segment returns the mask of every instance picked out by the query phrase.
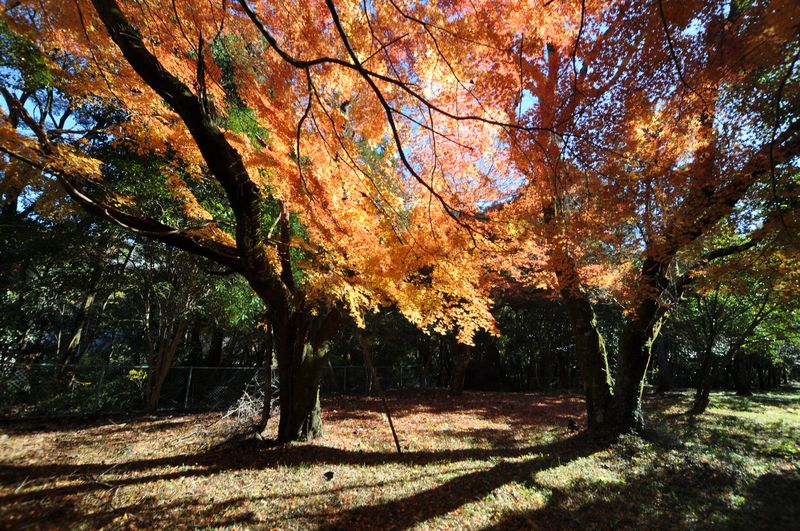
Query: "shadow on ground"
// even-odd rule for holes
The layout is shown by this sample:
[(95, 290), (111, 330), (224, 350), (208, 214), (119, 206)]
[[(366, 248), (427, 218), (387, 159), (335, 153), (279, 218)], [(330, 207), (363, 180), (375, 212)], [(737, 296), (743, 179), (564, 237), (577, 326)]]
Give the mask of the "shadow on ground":
[[(790, 454), (770, 455), (770, 440), (781, 440), (783, 433), (770, 426), (718, 414), (691, 426), (685, 417), (659, 418), (659, 435), (650, 442), (621, 440), (615, 443), (559, 428), (573, 415), (574, 397), (567, 395), (502, 395), (469, 393), (456, 404), (441, 397), (395, 397), (390, 401), (397, 417), (411, 422), (413, 413), (446, 418), (456, 412), (478, 417), (507, 426), (468, 430), (448, 426), (439, 428), (437, 434), (463, 441), (459, 447), (422, 449), (400, 454), (373, 448), (345, 449), (322, 444), (277, 446), (251, 439), (238, 440), (192, 452), (116, 461), (98, 460), (73, 464), (0, 462), (0, 527), (110, 527), (263, 526), (266, 520), (254, 508), (265, 499), (292, 508), (269, 516), (269, 525), (281, 528), (314, 527), (324, 529), (405, 529), (483, 504), (497, 511), (477, 526), (462, 520), (459, 527), (497, 529), (624, 529), (629, 528), (792, 529), (800, 519), (800, 474), (796, 457)], [(169, 482), (181, 485), (194, 479), (203, 484), (223, 477), (235, 481), (244, 472), (302, 475), (307, 470), (337, 470), (350, 466), (360, 471), (363, 482), (357, 485), (322, 481), (300, 483), (289, 492), (276, 492), (267, 485), (258, 491), (244, 484), (234, 494), (218, 499), (193, 495), (188, 490), (172, 497), (156, 496), (154, 486)], [(160, 438), (170, 430), (191, 430), (191, 417), (132, 420), (104, 427), (121, 436), (127, 430), (139, 430)], [(330, 424), (372, 418), (383, 412), (375, 399), (331, 403), (335, 409), (325, 417)], [(334, 496), (344, 500), (350, 491), (376, 488), (385, 495), (357, 505), (331, 505), (320, 508), (304, 502), (315, 496)], [(522, 444), (510, 434), (516, 427), (551, 434), (550, 440)], [(750, 473), (747, 459), (780, 459), (775, 468), (759, 476)], [(391, 494), (402, 483), (428, 477), (436, 480), (410, 493)], [(118, 490), (139, 485), (144, 493), (133, 502), (115, 500)], [(372, 475), (371, 469), (412, 470), (404, 477)], [(518, 497), (542, 497), (533, 509), (519, 510), (527, 501)], [(84, 424), (85, 434), (91, 435), (100, 425)], [(510, 500), (486, 502), (509, 491)], [(37, 436), (45, 430), (36, 425), (28, 433)], [(58, 433), (70, 431), (68, 426), (58, 426)], [(23, 425), (15, 433), (26, 433)]]

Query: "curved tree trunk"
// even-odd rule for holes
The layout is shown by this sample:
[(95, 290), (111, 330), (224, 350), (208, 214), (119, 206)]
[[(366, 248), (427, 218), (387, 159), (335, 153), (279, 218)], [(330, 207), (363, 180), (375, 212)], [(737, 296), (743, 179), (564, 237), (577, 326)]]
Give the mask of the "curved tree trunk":
[(148, 384), (146, 405), (149, 412), (155, 412), (159, 402), (162, 388), (178, 348), (185, 334), (188, 323), (188, 321), (185, 317), (181, 317), (178, 322), (170, 339), (169, 343), (166, 342), (167, 338), (163, 338), (162, 342), (159, 346), (157, 354), (157, 358), (153, 361), (148, 379)]

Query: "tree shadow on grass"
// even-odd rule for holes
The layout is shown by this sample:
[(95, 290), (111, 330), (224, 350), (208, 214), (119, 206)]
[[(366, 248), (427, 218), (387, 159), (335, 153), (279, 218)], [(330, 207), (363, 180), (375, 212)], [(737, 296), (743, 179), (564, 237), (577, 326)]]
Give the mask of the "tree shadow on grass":
[(376, 504), (338, 511), (305, 515), (325, 521), (321, 529), (332, 530), (357, 529), (367, 527), (386, 529), (407, 529), (416, 524), (451, 512), (468, 503), (481, 500), (495, 490), (509, 483), (526, 481), (536, 472), (567, 463), (575, 459), (590, 455), (608, 446), (608, 441), (583, 434), (549, 444), (526, 448), (520, 455), (539, 455), (521, 462), (501, 460), (488, 469), (477, 470), (456, 477), (442, 484), (407, 497)]
[(712, 395), (713, 403), (714, 407), (722, 407), (733, 410), (747, 412), (756, 412), (761, 411), (768, 407), (789, 408), (800, 405), (800, 393), (795, 389), (780, 389), (778, 394), (774, 394), (756, 393), (750, 396), (741, 396), (731, 393), (716, 393)]
[(796, 469), (769, 473), (762, 476), (748, 488), (744, 494), (746, 502), (730, 515), (728, 521), (721, 525), (716, 526), (716, 529), (736, 529), (752, 531), (762, 529), (778, 529), (782, 530), (797, 529), (800, 523), (800, 472)]
[(128, 413), (87, 417), (88, 416), (45, 419), (0, 419), (0, 430), (4, 433), (19, 435), (28, 434), (74, 432), (80, 430), (101, 430), (104, 435), (119, 432), (128, 432), (136, 426), (146, 426), (145, 432), (163, 431), (179, 427), (196, 419), (188, 413), (184, 416), (167, 413)]
[(729, 463), (717, 462), (710, 463), (688, 459), (677, 466), (674, 462), (622, 480), (612, 485), (582, 478), (561, 489), (552, 489), (544, 506), (534, 510), (508, 513), (486, 530), (525, 529), (706, 529), (720, 530), (735, 529), (751, 531), (779, 529), (783, 530), (796, 529), (800, 520), (800, 507), (796, 504), (800, 496), (800, 472), (793, 470), (765, 474), (750, 485), (744, 473)]
[[(148, 518), (152, 507), (145, 503), (123, 509), (84, 514), (78, 509), (80, 497), (90, 495), (110, 495), (117, 489), (125, 486), (194, 477), (206, 477), (229, 471), (283, 467), (295, 468), (311, 465), (345, 465), (376, 466), (393, 463), (423, 466), (438, 463), (498, 459), (497, 463), (488, 470), (464, 469), (465, 474), (450, 480), (435, 488), (385, 504), (354, 509), (331, 515), (305, 515), (311, 519), (326, 518), (332, 528), (346, 527), (366, 519), (382, 526), (405, 527), (450, 511), (470, 501), (478, 499), (507, 483), (521, 480), (538, 470), (592, 453), (607, 445), (607, 442), (580, 435), (554, 443), (515, 449), (472, 449), (410, 452), (402, 455), (374, 451), (360, 452), (313, 445), (297, 445), (272, 447), (250, 440), (239, 443), (234, 447), (217, 448), (191, 455), (130, 461), (113, 465), (94, 463), (73, 465), (45, 464), (22, 465), (0, 464), (0, 483), (18, 488), (0, 498), (0, 520), (34, 526), (52, 524), (67, 525), (81, 522), (101, 526), (126, 513), (138, 514), (137, 518)], [(530, 454), (543, 456), (521, 462), (506, 462), (503, 458), (517, 458)], [(194, 501), (188, 500), (184, 505), (188, 515), (195, 513)], [(166, 509), (162, 506), (159, 511), (163, 520)], [(43, 500), (50, 509), (43, 512)]]

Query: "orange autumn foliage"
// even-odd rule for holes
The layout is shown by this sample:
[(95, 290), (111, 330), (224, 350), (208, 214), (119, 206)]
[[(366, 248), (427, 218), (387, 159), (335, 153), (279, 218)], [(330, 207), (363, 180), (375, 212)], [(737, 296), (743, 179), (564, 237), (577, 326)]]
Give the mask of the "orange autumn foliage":
[[(278, 278), (286, 264), (281, 261), (282, 244), (305, 250), (303, 297), (341, 302), (356, 318), (380, 304), (396, 304), (413, 323), (441, 331), (458, 327), (465, 342), (480, 328), (494, 329), (489, 295), (497, 282), (509, 280), (546, 289), (599, 291), (614, 296), (632, 311), (642, 298), (661, 296), (642, 278), (641, 263), (651, 260), (668, 274), (679, 262), (689, 265), (702, 258), (705, 237), (731, 218), (736, 203), (749, 197), (774, 173), (767, 168), (790, 165), (797, 152), (797, 125), (789, 111), (797, 102), (796, 63), (797, 3), (790, 0), (759, 1), (741, 12), (735, 3), (694, 0), (675, 5), (617, 0), (464, 2), (342, 1), (280, 2), (148, 0), (119, 6), (161, 68), (198, 99), (262, 196), (276, 199), (308, 229), (307, 238), (283, 243), (269, 237), (255, 243), (215, 222), (179, 176), (166, 183), (188, 218), (208, 224), (190, 235), (196, 241), (237, 256), (251, 251)], [(178, 157), (188, 179), (202, 179), (212, 172), (192, 130), (140, 74), (109, 34), (96, 6), (107, 2), (22, 1), (3, 15), (5, 22), (34, 42), (57, 74), (59, 88), (76, 104), (97, 100), (122, 107), (130, 119), (105, 133), (147, 151)], [(4, 121), (0, 136), (3, 148), (74, 178), (96, 178), (99, 164), (66, 135), (50, 153)], [(237, 128), (231, 98), (251, 112), (257, 133)], [(782, 117), (770, 111), (776, 97)]]

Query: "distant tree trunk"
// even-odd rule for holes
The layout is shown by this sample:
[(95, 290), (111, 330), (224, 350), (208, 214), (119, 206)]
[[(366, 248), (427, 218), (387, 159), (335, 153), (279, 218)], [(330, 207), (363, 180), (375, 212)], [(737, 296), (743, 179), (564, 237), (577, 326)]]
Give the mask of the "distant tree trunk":
[(557, 373), (558, 387), (560, 389), (568, 389), (570, 386), (571, 377), (570, 372), (570, 363), (569, 355), (566, 351), (560, 350), (557, 354), (557, 364), (555, 369)]
[(674, 366), (669, 357), (668, 340), (668, 336), (663, 332), (655, 342), (655, 346), (658, 366), (657, 391), (662, 393), (672, 390), (674, 385)]
[(93, 277), (92, 285), (89, 292), (86, 294), (75, 318), (73, 329), (63, 355), (62, 356), (62, 367), (66, 367), (75, 363), (80, 355), (80, 350), (81, 340), (89, 320), (89, 314), (97, 295), (97, 283), (99, 280), (99, 275)]
[(690, 415), (699, 415), (705, 412), (709, 404), (710, 392), (713, 382), (713, 345), (709, 345), (703, 355), (700, 368), (698, 372), (695, 396), (693, 405), (689, 411)]
[(201, 327), (201, 323), (195, 320), (189, 334), (189, 355), (186, 363), (190, 366), (194, 366), (198, 365), (199, 355), (202, 355)]
[(419, 346), (419, 361), (421, 369), (421, 380), (420, 384), (422, 388), (428, 388), (428, 380), (430, 372), (430, 368), (433, 357), (430, 342), (430, 338), (426, 335), (420, 339)]
[(224, 334), (222, 330), (218, 325), (214, 324), (212, 330), (208, 355), (206, 362), (206, 365), (210, 367), (222, 367)]
[[(712, 367), (713, 363), (713, 341), (708, 344), (706, 355), (708, 362), (704, 359), (694, 404), (689, 414), (697, 415), (704, 412), (708, 406), (710, 393), (716, 371), (716, 368)], [(754, 331), (759, 324), (773, 311), (766, 306), (770, 297), (766, 297), (750, 323), (736, 338), (733, 343), (729, 346), (723, 363), (736, 363), (736, 358), (746, 341)], [(749, 375), (747, 386), (749, 393)]]
[(760, 353), (756, 364), (756, 368), (758, 385), (760, 390), (766, 390), (766, 382), (764, 366), (764, 355)]
[(768, 370), (768, 385), (770, 389), (780, 386), (780, 381), (778, 368), (771, 364), (770, 363)]
[(751, 396), (752, 394), (749, 361), (750, 357), (748, 352), (743, 349), (738, 349), (734, 355), (732, 364), (734, 384), (736, 390), (736, 394), (740, 396)]
[(452, 351), (454, 355), (453, 366), (449, 390), (451, 395), (458, 395), (463, 394), (466, 370), (469, 363), (472, 351), (472, 347), (468, 345), (454, 344)]
[(147, 410), (153, 413), (157, 409), (161, 394), (164, 382), (168, 374), (178, 348), (185, 334), (188, 322), (185, 317), (179, 317), (170, 337), (164, 337), (159, 343), (156, 358), (150, 366), (150, 374), (148, 375)]
[(544, 361), (539, 357), (535, 357), (529, 364), (528, 381), (528, 388), (534, 390), (539, 390), (543, 388), (542, 381), (542, 377)]

